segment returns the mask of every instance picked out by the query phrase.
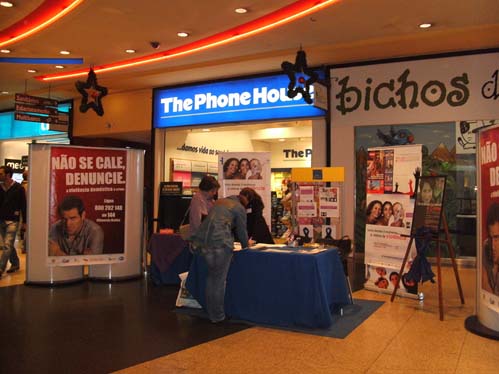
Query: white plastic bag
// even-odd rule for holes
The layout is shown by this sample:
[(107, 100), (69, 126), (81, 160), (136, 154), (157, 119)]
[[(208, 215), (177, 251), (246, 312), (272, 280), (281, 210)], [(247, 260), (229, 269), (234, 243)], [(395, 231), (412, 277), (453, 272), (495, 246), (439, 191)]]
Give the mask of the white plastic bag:
[(201, 309), (202, 307), (198, 302), (189, 292), (185, 286), (186, 280), (189, 272), (185, 272), (178, 275), (181, 281), (179, 292), (176, 301), (176, 307), (185, 307)]

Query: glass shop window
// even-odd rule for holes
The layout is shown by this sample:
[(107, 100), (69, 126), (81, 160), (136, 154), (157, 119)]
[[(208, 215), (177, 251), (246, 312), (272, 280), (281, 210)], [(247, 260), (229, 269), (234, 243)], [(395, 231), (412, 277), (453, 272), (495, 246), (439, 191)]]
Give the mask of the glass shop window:
[[(453, 246), (458, 257), (476, 257), (476, 207), (477, 187), (476, 162), (475, 158), (476, 152), (475, 134), (473, 130), (477, 127), (492, 124), (498, 121), (461, 121), (442, 123), (397, 125), (393, 126), (359, 126), (355, 128), (356, 186), (356, 201), (355, 234), (356, 251), (364, 252), (366, 208), (366, 186), (367, 148), (389, 145), (421, 144), (423, 149), (422, 162), (422, 175), (438, 174), (447, 176), (446, 194), (444, 203), (445, 211)], [(444, 244), (444, 255), (448, 255)]]

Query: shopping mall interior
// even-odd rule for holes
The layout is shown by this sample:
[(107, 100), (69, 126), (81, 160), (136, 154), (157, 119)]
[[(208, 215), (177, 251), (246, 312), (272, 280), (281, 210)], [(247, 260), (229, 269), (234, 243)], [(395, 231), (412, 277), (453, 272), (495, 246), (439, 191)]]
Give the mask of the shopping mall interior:
[[(467, 77), (460, 66), (472, 66), (474, 73), (499, 64), (499, 8), (496, 0), (455, 1), (273, 0), (227, 0), (137, 3), (130, 0), (87, 1), (83, 0), (0, 1), (0, 164), (16, 165), (13, 178), (21, 183), (24, 168), (39, 179), (29, 181), (28, 208), (44, 214), (28, 216), (27, 242), (16, 236), (15, 246), (20, 259), (20, 270), (2, 272), (0, 279), (0, 364), (2, 373), (334, 373), (383, 373), (390, 371), (413, 373), (496, 373), (499, 366), (497, 331), (470, 327), (482, 302), (490, 303), (497, 319), (497, 297), (481, 290), (479, 246), (479, 170), (474, 128), (497, 125), (497, 69), (486, 77), (496, 84), (493, 93), (481, 88), (489, 106), (471, 119), (459, 108), (431, 112), (427, 117), (387, 115), (379, 119), (369, 99), (403, 76), (397, 64), (410, 66), (411, 79), (420, 79), (418, 72), (450, 71)], [(349, 303), (325, 306), (333, 322), (328, 328), (307, 328), (280, 323), (262, 323), (231, 316), (221, 323), (211, 323), (203, 310), (178, 307), (181, 294), (179, 271), (161, 272), (152, 243), (177, 229), (186, 211), (185, 203), (180, 210), (162, 195), (162, 183), (180, 183), (183, 190), (176, 198), (190, 200), (203, 174), (222, 175), (219, 153), (264, 153), (269, 161), (269, 227), (277, 243), (285, 232), (281, 202), (293, 170), (344, 168), (344, 184), (336, 185), (344, 198), (335, 228), (336, 236), (352, 239), (351, 251), (343, 259), (333, 251)], [(442, 260), (432, 252), (428, 259), (437, 282), (424, 281), (412, 295), (367, 287), (366, 255), (366, 173), (370, 149), (399, 144), (400, 136), (414, 137), (421, 150), (423, 172), (448, 172), (450, 211), (448, 215), (454, 254), (443, 244)], [(47, 256), (48, 205), (53, 203), (47, 160), (31, 156), (43, 148), (107, 149), (111, 152), (136, 152), (138, 169), (126, 171), (129, 183), (134, 175), (144, 180), (133, 185), (134, 197), (127, 197), (127, 225), (120, 240), (129, 241), (135, 268), (125, 276), (112, 276), (113, 265), (85, 264), (83, 256), (77, 266), (53, 266)], [(304, 104), (292, 115), (250, 119), (239, 117), (201, 123), (202, 114), (190, 116), (187, 124), (165, 126), (157, 108), (161, 93), (174, 93), (248, 81), (265, 81), (275, 76), (291, 77), (284, 66), (301, 66), (322, 73), (318, 82), (328, 88), (338, 84), (337, 70), (347, 75), (346, 82), (365, 67), (366, 102), (358, 107), (372, 110), (363, 120), (337, 124), (334, 113), (339, 95), (328, 89), (324, 106), (313, 104), (318, 114), (305, 114)], [(263, 275), (263, 268), (255, 270), (262, 292), (281, 288), (293, 296), (294, 290), (286, 283), (300, 279), (294, 273), (287, 279)], [(21, 98), (56, 101), (47, 112), (30, 112), (28, 122)], [(182, 258), (177, 264), (186, 272), (193, 260), (187, 244), (183, 241)], [(375, 88), (373, 71), (397, 74)], [(296, 291), (293, 303), (285, 312), (293, 316), (292, 308), (309, 310)], [(265, 312), (265, 306), (243, 301), (243, 309)], [(271, 306), (285, 304), (283, 294), (275, 293)], [(194, 101), (177, 102), (179, 110), (192, 109)], [(423, 98), (418, 109), (435, 104)], [(280, 263), (275, 272), (290, 270)], [(316, 294), (304, 289), (304, 299)], [(245, 284), (238, 299), (251, 288)], [(422, 76), (434, 84), (436, 77)], [(298, 61), (306, 53), (305, 63)]]

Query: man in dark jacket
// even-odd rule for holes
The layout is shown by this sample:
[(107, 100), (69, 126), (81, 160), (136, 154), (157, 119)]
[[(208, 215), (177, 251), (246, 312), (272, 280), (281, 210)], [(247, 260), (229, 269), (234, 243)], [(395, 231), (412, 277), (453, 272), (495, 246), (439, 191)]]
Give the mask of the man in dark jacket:
[(26, 224), (26, 198), (24, 188), (18, 183), (12, 179), (13, 171), (11, 167), (7, 166), (0, 166), (0, 182), (1, 186), (0, 191), (0, 247), (1, 251), (0, 264), (0, 278), (5, 270), (8, 261), (10, 260), (11, 266), (7, 272), (10, 273), (19, 270), (20, 264), (14, 244), (20, 220), (22, 218), (24, 228)]

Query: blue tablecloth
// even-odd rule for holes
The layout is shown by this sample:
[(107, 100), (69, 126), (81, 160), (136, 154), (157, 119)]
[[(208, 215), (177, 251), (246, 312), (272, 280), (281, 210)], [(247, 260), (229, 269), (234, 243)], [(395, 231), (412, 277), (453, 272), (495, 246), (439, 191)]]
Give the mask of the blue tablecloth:
[(188, 271), (192, 260), (192, 255), (188, 248), (188, 243), (181, 238), (179, 234), (153, 234), (149, 242), (148, 249), (151, 254), (150, 277), (154, 284), (159, 285), (173, 285), (180, 284), (180, 280), (178, 274)]
[[(282, 253), (248, 250), (235, 252), (228, 276), (225, 301), (226, 314), (234, 319), (239, 319), (262, 324), (285, 326), (301, 326), (311, 328), (326, 328), (332, 324), (331, 312), (336, 307), (350, 303), (348, 288), (340, 257), (334, 248), (316, 254)], [(188, 290), (203, 307), (205, 304), (205, 282), (207, 270), (203, 256), (194, 256), (186, 284)]]

